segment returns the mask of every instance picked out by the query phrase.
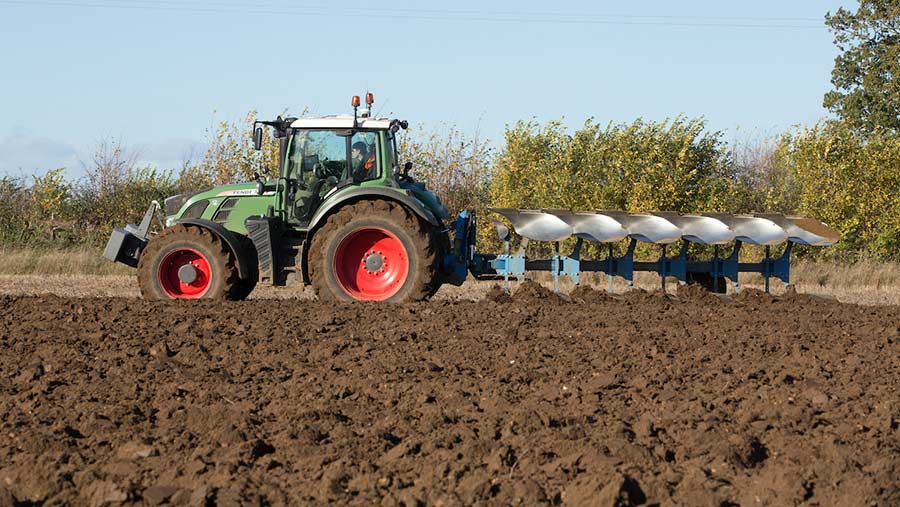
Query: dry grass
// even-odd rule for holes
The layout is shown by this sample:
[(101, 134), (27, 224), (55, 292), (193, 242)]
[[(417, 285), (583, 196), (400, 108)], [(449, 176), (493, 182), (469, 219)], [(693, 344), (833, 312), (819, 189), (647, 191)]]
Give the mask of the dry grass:
[(76, 249), (57, 250), (23, 249), (9, 249), (0, 247), (0, 275), (28, 275), (33, 274), (42, 275), (57, 274), (122, 275), (130, 275), (134, 271), (126, 266), (105, 260), (102, 256), (102, 249), (81, 247)]
[(82, 275), (48, 274), (42, 275), (32, 274), (22, 275), (0, 274), (0, 293), (8, 295), (21, 296), (42, 296), (53, 295), (63, 297), (140, 297), (135, 277), (124, 275)]
[[(0, 274), (0, 294), (23, 296), (40, 296), (53, 295), (63, 297), (117, 297), (136, 298), (140, 296), (136, 278), (133, 274), (129, 275), (39, 274), (18, 275)], [(311, 298), (315, 295), (310, 288), (276, 287), (260, 285), (253, 293), (251, 297), (255, 299)]]
[(876, 290), (886, 289), (890, 290), (900, 288), (900, 264), (878, 261), (870, 261), (866, 260), (851, 265), (832, 262), (816, 262), (802, 261), (793, 266), (792, 276), (800, 283), (825, 287), (848, 288), (872, 288)]
[[(0, 294), (21, 295), (50, 295), (84, 297), (139, 297), (133, 269), (103, 260), (101, 252), (87, 249), (62, 251), (0, 250)], [(797, 290), (804, 293), (833, 295), (843, 302), (872, 305), (900, 305), (900, 263), (865, 261), (852, 265), (847, 265), (830, 262), (799, 262), (793, 266), (792, 280)], [(444, 286), (435, 296), (439, 299), (481, 299), (492, 286), (503, 282), (485, 281), (469, 281), (461, 287)], [(314, 293), (308, 288), (295, 287), (281, 288), (262, 285), (250, 296), (255, 299), (286, 298), (312, 298)], [(659, 277), (651, 273), (635, 273), (635, 287), (647, 290), (659, 289)], [(607, 286), (607, 279), (603, 274), (588, 273), (582, 275), (582, 283), (604, 291)], [(763, 288), (763, 279), (756, 274), (741, 275), (741, 287)], [(544, 273), (528, 277), (551, 288), (551, 278)], [(629, 290), (624, 280), (614, 279), (613, 290), (620, 293)], [(566, 277), (560, 277), (560, 292), (569, 292), (574, 286)], [(771, 289), (774, 294), (783, 293), (784, 287), (780, 282), (772, 280)], [(668, 287), (670, 291), (676, 290), (677, 284), (672, 279)], [(518, 282), (513, 281), (511, 285), (514, 290)]]

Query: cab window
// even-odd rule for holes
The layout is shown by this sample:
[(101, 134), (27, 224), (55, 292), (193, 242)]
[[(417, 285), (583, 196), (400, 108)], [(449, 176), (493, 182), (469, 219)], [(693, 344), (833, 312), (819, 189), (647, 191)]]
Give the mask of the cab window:
[(297, 131), (293, 137), (289, 156), (290, 172), (291, 176), (298, 179), (308, 179), (311, 174), (314, 178), (318, 172), (318, 178), (333, 177), (339, 180), (344, 178), (347, 167), (346, 138), (333, 131)]

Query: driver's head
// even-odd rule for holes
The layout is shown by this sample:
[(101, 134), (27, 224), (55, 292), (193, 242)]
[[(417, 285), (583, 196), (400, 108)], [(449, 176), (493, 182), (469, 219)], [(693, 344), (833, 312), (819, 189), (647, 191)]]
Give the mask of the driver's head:
[(367, 151), (367, 144), (361, 141), (358, 141), (352, 145), (352, 152), (353, 150), (352, 156), (355, 158), (360, 158), (364, 157)]

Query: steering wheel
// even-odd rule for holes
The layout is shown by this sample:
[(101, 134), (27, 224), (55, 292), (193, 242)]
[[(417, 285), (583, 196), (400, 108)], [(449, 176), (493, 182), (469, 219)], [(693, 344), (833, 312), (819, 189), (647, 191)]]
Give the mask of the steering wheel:
[(341, 168), (334, 169), (329, 167), (325, 164), (330, 161), (326, 157), (326, 159), (322, 161), (317, 163), (314, 168), (315, 176), (319, 179), (325, 179), (329, 177), (340, 179), (341, 175)]
[(314, 173), (316, 178), (321, 180), (327, 178), (329, 174), (328, 168), (326, 166), (324, 161), (320, 161), (315, 163), (314, 169)]

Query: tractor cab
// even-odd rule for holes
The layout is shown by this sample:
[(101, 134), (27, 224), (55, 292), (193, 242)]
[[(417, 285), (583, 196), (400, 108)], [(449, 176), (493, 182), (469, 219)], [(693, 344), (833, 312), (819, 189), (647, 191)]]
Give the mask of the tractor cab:
[(369, 120), (357, 121), (357, 127), (353, 128), (354, 118), (347, 115), (321, 118), (294, 120), (283, 138), (284, 145), (281, 172), (285, 181), (283, 200), (284, 218), (287, 222), (303, 227), (309, 224), (322, 203), (341, 190), (366, 185), (387, 185), (392, 176), (393, 157), (393, 146), (389, 139), (389, 122), (385, 120)]
[[(290, 118), (255, 122), (275, 128), (275, 138), (280, 139), (280, 184), (275, 186), (274, 212), (287, 224), (299, 230), (312, 228), (328, 203), (341, 199), (351, 192), (375, 192), (386, 189), (392, 194), (399, 192), (407, 195), (440, 222), (450, 217), (437, 195), (409, 175), (410, 163), (401, 168), (398, 163), (396, 134), (409, 126), (406, 121), (370, 117), (369, 112), (374, 102), (374, 95), (366, 93), (366, 109), (359, 110), (360, 101), (357, 95), (350, 101), (354, 109), (353, 115), (338, 115), (315, 118)], [(262, 149), (262, 129), (254, 124), (254, 139), (257, 149)]]

